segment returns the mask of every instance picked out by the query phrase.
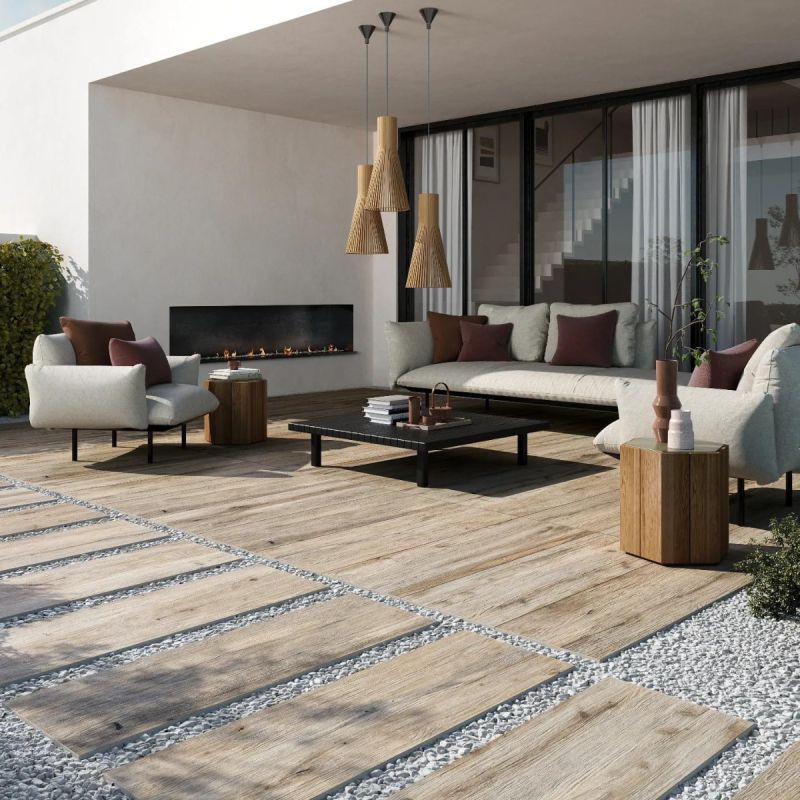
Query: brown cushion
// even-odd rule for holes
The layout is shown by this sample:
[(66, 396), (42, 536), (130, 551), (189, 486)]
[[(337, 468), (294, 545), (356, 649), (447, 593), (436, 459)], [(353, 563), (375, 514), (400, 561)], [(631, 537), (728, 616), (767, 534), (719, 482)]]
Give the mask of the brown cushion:
[(460, 329), (463, 342), (457, 361), (510, 361), (510, 338), (513, 328), (513, 323), (505, 323), (494, 325), (472, 323), (461, 319)]
[(152, 336), (141, 340), (131, 341), (113, 338), (109, 343), (109, 353), (112, 366), (132, 366), (140, 364), (145, 365), (145, 375), (146, 387), (171, 382), (172, 378), (171, 371), (167, 357), (160, 345)]
[(463, 320), (477, 324), (484, 324), (488, 323), (488, 317), (483, 315), (465, 315), (461, 316), (445, 314), (437, 312), (428, 312), (428, 321), (432, 332), (434, 348), (433, 357), (433, 363), (453, 362), (457, 360), (462, 346), (462, 339), (460, 327), (460, 322)]
[(611, 367), (618, 310), (612, 310), (601, 314), (583, 317), (557, 315), (557, 348), (549, 363), (553, 365)]
[(113, 338), (124, 340), (133, 340), (135, 336), (130, 322), (103, 322), (87, 320), (82, 320), (62, 315), (59, 319), (63, 331), (71, 343), (75, 352), (77, 365), (111, 365), (109, 354), (109, 341)]
[(704, 361), (694, 369), (688, 385), (692, 387), (705, 388), (726, 389), (731, 390), (736, 389), (746, 366), (750, 358), (757, 348), (759, 343), (757, 339), (751, 339), (722, 351), (709, 351)]

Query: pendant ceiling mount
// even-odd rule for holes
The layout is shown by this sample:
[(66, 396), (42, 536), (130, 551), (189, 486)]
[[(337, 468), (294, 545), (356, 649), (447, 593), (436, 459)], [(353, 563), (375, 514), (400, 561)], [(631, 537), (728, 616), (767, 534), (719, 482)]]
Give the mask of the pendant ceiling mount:
[(357, 195), (346, 245), (346, 254), (388, 254), (388, 247), (380, 211), (365, 209), (366, 196), (373, 168), (369, 161), (369, 45), (370, 39), (376, 28), (374, 25), (360, 25), (359, 30), (363, 36), (365, 47), (365, 163), (357, 166)]
[(366, 197), (365, 206), (368, 210), (383, 211), (407, 211), (410, 207), (398, 151), (398, 127), (397, 118), (389, 115), (389, 33), (391, 24), (397, 15), (393, 12), (380, 12), (379, 17), (384, 26), (386, 37), (386, 114), (377, 119), (377, 149), (373, 171)]
[(430, 125), (431, 121), (430, 84), (430, 32), (432, 23), (438, 12), (437, 8), (427, 7), (419, 10), (427, 29), (427, 107), (428, 127), (425, 145), (428, 150), (428, 165), (426, 181), (428, 191), (418, 194), (418, 223), (411, 260), (409, 267), (406, 288), (452, 288), (451, 279), (447, 263), (445, 250), (439, 225), (439, 194), (431, 191)]

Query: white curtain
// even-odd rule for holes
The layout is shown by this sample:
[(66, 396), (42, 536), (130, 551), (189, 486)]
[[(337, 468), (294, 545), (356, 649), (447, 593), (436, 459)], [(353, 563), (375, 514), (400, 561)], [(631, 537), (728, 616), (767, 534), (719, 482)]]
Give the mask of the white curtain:
[(719, 262), (719, 268), (708, 284), (709, 301), (721, 295), (725, 300), (720, 309), (726, 316), (717, 323), (718, 341), (714, 349), (722, 349), (746, 340), (746, 321), (745, 317), (747, 254), (746, 232), (747, 166), (747, 91), (745, 87), (733, 87), (707, 92), (706, 99), (707, 226), (709, 232), (726, 235), (730, 241), (728, 245), (709, 252)]
[[(658, 354), (662, 358), (667, 336), (667, 322), (650, 307), (651, 302), (669, 314), (675, 297), (684, 262), (683, 251), (691, 247), (691, 209), (692, 205), (690, 102), (688, 96), (677, 96), (632, 104), (633, 136), (633, 207), (631, 299), (639, 305), (643, 318), (658, 318)], [(687, 302), (691, 297), (692, 280), (688, 280), (679, 297), (679, 302)]]
[(426, 318), (428, 310), (452, 314), (461, 314), (463, 301), (463, 249), (462, 192), (463, 188), (462, 159), (464, 136), (461, 131), (449, 131), (422, 138), (421, 176), (418, 185), (420, 192), (437, 192), (440, 196), (440, 224), (452, 285), (452, 289), (422, 289), (418, 291), (421, 296), (421, 319)]

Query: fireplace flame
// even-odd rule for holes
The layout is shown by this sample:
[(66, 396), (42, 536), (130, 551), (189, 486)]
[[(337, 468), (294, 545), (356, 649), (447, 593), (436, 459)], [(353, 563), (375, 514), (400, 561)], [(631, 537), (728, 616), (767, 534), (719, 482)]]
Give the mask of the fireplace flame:
[(214, 357), (220, 359), (233, 359), (237, 358), (254, 360), (281, 357), (291, 357), (305, 355), (315, 355), (352, 352), (352, 346), (340, 347), (333, 344), (329, 344), (322, 346), (315, 346), (310, 344), (302, 347), (287, 344), (272, 351), (267, 351), (264, 346), (252, 347), (245, 353), (239, 354), (234, 350), (226, 348), (216, 353)]

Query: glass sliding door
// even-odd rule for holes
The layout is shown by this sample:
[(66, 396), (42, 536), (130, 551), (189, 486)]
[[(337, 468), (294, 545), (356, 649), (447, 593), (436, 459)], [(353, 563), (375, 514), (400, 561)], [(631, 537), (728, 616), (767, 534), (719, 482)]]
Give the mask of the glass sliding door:
[(762, 339), (773, 329), (789, 322), (800, 322), (800, 218), (798, 214), (798, 194), (800, 190), (800, 80), (787, 80), (707, 91), (705, 99), (706, 119), (706, 217), (708, 230), (726, 234), (731, 243), (719, 253), (720, 269), (709, 286), (709, 296), (724, 296), (727, 317), (719, 324), (718, 348), (724, 348), (750, 338)]
[(631, 284), (633, 221), (633, 113), (631, 104), (609, 107), (608, 112), (607, 218), (608, 246), (606, 273), (606, 303), (627, 302), (631, 300)]
[(603, 159), (604, 155), (603, 110), (599, 108), (536, 118), (534, 125), (534, 255), (534, 295), (537, 302), (601, 303), (604, 295), (603, 246)]
[[(455, 130), (415, 138), (415, 188), (417, 192), (437, 192), (440, 196), (440, 227), (451, 278), (452, 289), (414, 289), (414, 301), (415, 319), (426, 319), (428, 310), (451, 314), (462, 314), (466, 296), (465, 271), (466, 256), (465, 247), (465, 229), (463, 209), (464, 191), (464, 160), (465, 134), (460, 130)], [(414, 214), (414, 230), (416, 230), (418, 209), (415, 196), (413, 200)]]
[(470, 225), (469, 238), (469, 312), (474, 314), (481, 303), (516, 304), (520, 303), (520, 193), (522, 174), (520, 123), (515, 121), (504, 124), (474, 128), (468, 132), (470, 158), (468, 184), (470, 189), (469, 206)]

